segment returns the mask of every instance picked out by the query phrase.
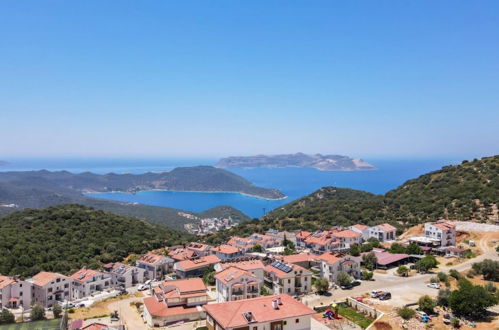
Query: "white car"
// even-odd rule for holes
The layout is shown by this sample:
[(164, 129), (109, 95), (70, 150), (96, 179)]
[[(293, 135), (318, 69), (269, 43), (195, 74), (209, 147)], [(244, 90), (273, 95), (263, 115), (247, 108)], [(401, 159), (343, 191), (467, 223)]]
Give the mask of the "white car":
[(139, 285), (137, 288), (138, 291), (143, 291), (148, 289), (149, 287), (149, 285), (148, 285), (144, 283), (144, 284)]
[(437, 283), (429, 283), (427, 286), (431, 288), (438, 289), (440, 289), (440, 285)]

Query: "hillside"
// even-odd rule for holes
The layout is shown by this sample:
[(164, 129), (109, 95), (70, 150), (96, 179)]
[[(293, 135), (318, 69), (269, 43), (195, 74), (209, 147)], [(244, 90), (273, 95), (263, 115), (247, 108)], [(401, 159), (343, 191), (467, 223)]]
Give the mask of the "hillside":
[(214, 235), (208, 238), (212, 243), (234, 235), (247, 234), (253, 231), (264, 231), (271, 228), (291, 230), (301, 229), (310, 231), (335, 225), (346, 225), (361, 223), (370, 225), (382, 222), (389, 222), (400, 228), (414, 225), (422, 222), (435, 220), (442, 218), (461, 220), (497, 221), (497, 206), (499, 202), (499, 155), (469, 162), (465, 160), (461, 165), (449, 166), (408, 181), (384, 195), (376, 195), (361, 191), (334, 187), (326, 187), (271, 212), (259, 221), (248, 221), (235, 228)]
[(250, 219), (247, 215), (236, 209), (232, 207), (228, 206), (218, 206), (197, 214), (198, 217), (203, 218), (231, 218), (233, 221), (238, 222), (246, 221)]
[(305, 168), (313, 168), (324, 171), (332, 171), (371, 170), (375, 167), (361, 159), (354, 159), (347, 156), (335, 155), (323, 155), (319, 154), (309, 155), (302, 153), (296, 153), (294, 154), (270, 155), (242, 156), (236, 156), (223, 158), (214, 166), (221, 168), (262, 168), (260, 167), (271, 168), (300, 167)]
[(118, 216), (114, 214), (78, 205), (70, 204), (36, 210), (28, 209), (13, 213), (0, 219), (0, 274), (30, 276), (41, 270), (60, 272), (67, 274), (83, 266), (97, 268), (103, 263), (122, 259), (131, 253), (141, 253), (168, 245), (183, 243), (187, 241), (189, 236), (169, 229), (150, 224), (135, 218)]

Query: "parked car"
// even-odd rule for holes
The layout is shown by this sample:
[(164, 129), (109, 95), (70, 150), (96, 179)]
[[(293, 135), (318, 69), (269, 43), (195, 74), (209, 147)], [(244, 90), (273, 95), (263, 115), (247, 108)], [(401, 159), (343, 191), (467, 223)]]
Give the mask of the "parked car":
[(361, 285), (361, 281), (359, 280), (355, 280), (350, 284), (353, 286), (357, 286)]
[(391, 293), (389, 292), (381, 292), (383, 293), (379, 294), (378, 298), (381, 300), (387, 300), (391, 299)]
[(148, 289), (149, 287), (149, 286), (145, 284), (142, 284), (138, 286), (137, 290), (139, 291), (143, 291)]
[(372, 290), (370, 294), (372, 298), (377, 298), (382, 291), (378, 290)]
[(346, 285), (340, 286), (341, 289), (346, 290), (352, 289), (354, 287), (353, 283), (351, 283)]
[(359, 302), (363, 302), (364, 298), (365, 297), (360, 296), (359, 297), (355, 297), (354, 299)]
[(427, 286), (431, 288), (438, 289), (440, 289), (440, 285), (437, 283), (429, 283)]

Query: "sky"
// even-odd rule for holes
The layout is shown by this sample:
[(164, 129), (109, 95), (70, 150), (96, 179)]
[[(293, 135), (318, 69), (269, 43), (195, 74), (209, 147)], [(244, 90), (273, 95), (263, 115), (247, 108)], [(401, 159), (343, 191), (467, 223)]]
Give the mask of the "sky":
[(262, 1), (215, 0), (193, 1), (47, 1), (0, 1), (0, 157), (195, 157), (286, 153), (295, 152), (342, 154), (359, 157), (480, 157), (499, 153), (499, 1), (493, 1)]

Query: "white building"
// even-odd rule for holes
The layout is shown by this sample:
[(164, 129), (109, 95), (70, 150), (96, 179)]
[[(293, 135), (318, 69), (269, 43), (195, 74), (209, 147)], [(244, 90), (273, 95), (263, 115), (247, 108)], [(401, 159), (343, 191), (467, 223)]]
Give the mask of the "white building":
[(361, 258), (359, 257), (348, 256), (340, 255), (336, 255), (333, 253), (327, 252), (322, 255), (318, 258), (321, 260), (321, 277), (328, 279), (332, 283), (336, 283), (338, 273), (345, 272), (351, 276), (355, 278), (360, 278), (360, 264)]
[(302, 267), (295, 264), (286, 264), (276, 261), (265, 267), (264, 272), (265, 281), (272, 284), (273, 294), (283, 294), (294, 295), (305, 294), (311, 291), (312, 287), (312, 272)]
[(260, 296), (260, 289), (263, 281), (249, 272), (236, 267), (228, 267), (215, 275), (217, 294), (217, 301), (222, 302), (253, 298)]
[(130, 265), (126, 264), (118, 263), (110, 263), (103, 266), (104, 270), (111, 275), (112, 279), (112, 287), (121, 287), (128, 288), (140, 283), (143, 283), (145, 279), (145, 269)]
[(230, 245), (222, 244), (222, 245), (215, 247), (212, 249), (212, 253), (218, 257), (221, 261), (230, 261), (239, 258), (243, 256), (243, 252), (238, 248)]
[(95, 270), (83, 268), (71, 275), (72, 280), (73, 278), (72, 293), (72, 299), (79, 299), (91, 296), (95, 293), (108, 289), (112, 287), (112, 276), (113, 275)]
[(52, 307), (57, 302), (59, 303), (69, 301), (72, 299), (71, 293), (73, 280), (69, 277), (57, 273), (45, 272), (41, 272), (26, 281), (32, 284), (32, 304), (39, 304), (45, 307)]
[(362, 241), (367, 241), (369, 238), (369, 231), (370, 227), (366, 225), (358, 224), (352, 226), (350, 226), (349, 229), (357, 232), (361, 234)]
[(151, 252), (149, 252), (142, 256), (136, 263), (137, 267), (144, 269), (146, 270), (145, 276), (147, 279), (156, 280), (162, 280), (163, 276), (172, 271), (173, 269), (174, 260), (172, 258), (162, 255)]
[(431, 223), (425, 223), (424, 229), (425, 237), (435, 240), (439, 241), (441, 247), (454, 246), (456, 243), (456, 230), (455, 225), (445, 221), (439, 221)]
[(375, 226), (369, 228), (369, 238), (375, 238), (379, 240), (381, 242), (390, 241), (394, 241), (396, 238), (396, 228), (393, 226), (389, 224), (385, 223), (386, 224), (382, 224)]
[(215, 265), (215, 271), (219, 272), (225, 269), (233, 266), (247, 271), (251, 273), (255, 276), (263, 281), (264, 279), (264, 269), (265, 267), (262, 261), (258, 259), (253, 259), (249, 260), (240, 261), (232, 262), (220, 262)]
[(289, 330), (306, 330), (311, 329), (311, 318), (316, 312), (298, 301), (287, 295), (282, 294), (275, 296), (265, 296), (249, 299), (213, 304), (209, 304), (204, 306), (206, 313), (206, 325), (209, 330), (280, 330), (284, 329)]
[(28, 282), (20, 280), (16, 277), (12, 277), (4, 276), (0, 275), (0, 311), (4, 308), (9, 308), (16, 309), (22, 306), (25, 309), (29, 309), (31, 305), (32, 289), (32, 284)]
[(360, 245), (362, 241), (362, 234), (356, 231), (349, 229), (345, 229), (347, 230), (343, 230), (334, 232), (333, 236), (341, 243), (340, 248), (342, 250), (349, 249), (352, 245), (357, 244), (355, 245)]

